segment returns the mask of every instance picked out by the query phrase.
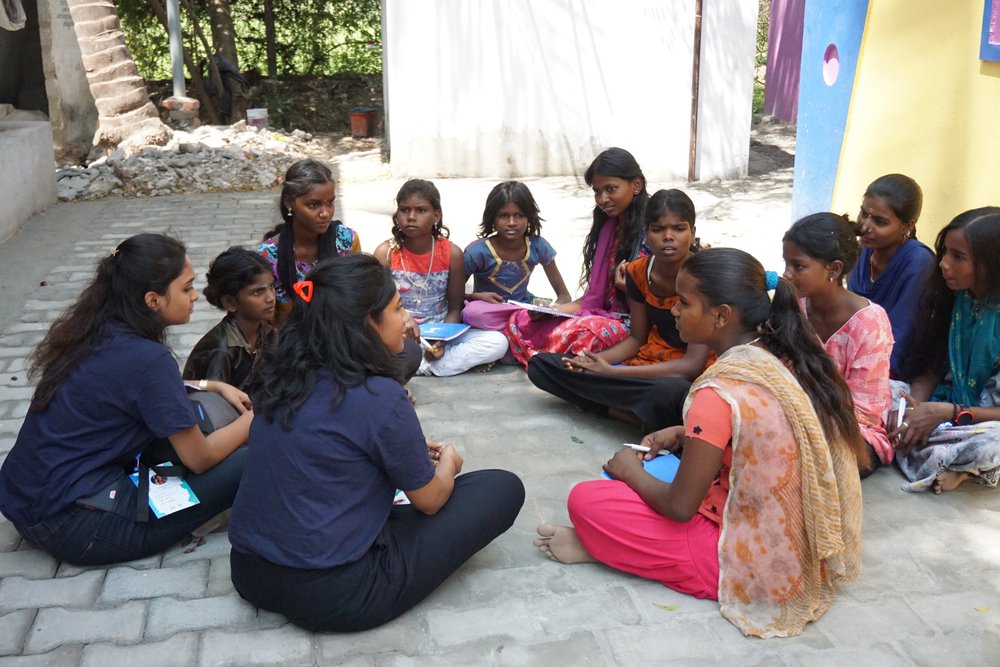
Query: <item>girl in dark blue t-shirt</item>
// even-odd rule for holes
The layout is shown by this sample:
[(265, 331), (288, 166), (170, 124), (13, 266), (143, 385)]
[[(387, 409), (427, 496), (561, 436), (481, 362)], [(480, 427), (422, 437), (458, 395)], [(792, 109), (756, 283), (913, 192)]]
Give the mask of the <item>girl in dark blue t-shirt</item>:
[[(399, 368), (392, 356), (402, 351), (408, 317), (389, 270), (369, 255), (350, 255), (320, 261), (294, 289), (298, 296), (276, 347), (267, 350), (251, 388), (259, 418), (252, 424), (246, 473), (234, 503), (230, 526), (232, 580), (238, 592), (256, 606), (281, 613), (298, 625), (314, 631), (358, 631), (382, 625), (417, 604), (468, 559), (511, 526), (524, 501), (524, 487), (513, 473), (489, 469), (458, 476), (464, 462), (452, 446), (426, 441), (415, 412), (400, 383)], [(394, 507), (395, 489), (403, 489), (412, 504)]]
[[(193, 286), (194, 272), (181, 242), (159, 234), (141, 234), (125, 240), (99, 262), (96, 276), (74, 305), (58, 318), (31, 356), (29, 372), (41, 375), (22, 428), (0, 471), (0, 509), (23, 536), (59, 560), (82, 565), (128, 561), (158, 553), (231, 505), (242, 472), (243, 452), (236, 449), (246, 441), (252, 415), (248, 395), (225, 383), (201, 380), (197, 387), (221, 394), (243, 414), (231, 424), (205, 437), (199, 428), (175, 360), (162, 343), (166, 326), (187, 323), (198, 295)], [(201, 502), (158, 519), (145, 507), (139, 508), (136, 487), (128, 477), (141, 454), (165, 438), (189, 472), (185, 479)]]

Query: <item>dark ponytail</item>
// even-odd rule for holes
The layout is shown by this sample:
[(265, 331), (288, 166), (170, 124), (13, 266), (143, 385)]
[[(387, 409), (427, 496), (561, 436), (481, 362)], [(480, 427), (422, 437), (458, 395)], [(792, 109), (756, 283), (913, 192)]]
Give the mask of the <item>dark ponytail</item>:
[(99, 261), (95, 277), (78, 298), (54, 323), (29, 358), (28, 372), (30, 377), (42, 373), (29, 408), (34, 412), (41, 412), (47, 407), (58, 388), (71, 372), (89, 355), (100, 340), (107, 336), (107, 325), (113, 321), (149, 340), (163, 342), (165, 326), (160, 317), (146, 305), (145, 296), (149, 291), (165, 296), (171, 282), (182, 273), (186, 260), (186, 248), (180, 241), (161, 234), (140, 234), (124, 240), (109, 254)]
[(756, 332), (765, 348), (787, 364), (810, 399), (828, 440), (843, 439), (855, 453), (859, 461), (867, 461), (868, 457), (855, 415), (850, 391), (831, 358), (802, 314), (793, 286), (777, 276), (773, 299), (768, 298), (768, 280), (762, 265), (752, 256), (744, 251), (730, 248), (709, 248), (688, 257), (682, 269), (697, 281), (699, 291), (709, 306), (729, 305), (735, 310), (747, 332)]

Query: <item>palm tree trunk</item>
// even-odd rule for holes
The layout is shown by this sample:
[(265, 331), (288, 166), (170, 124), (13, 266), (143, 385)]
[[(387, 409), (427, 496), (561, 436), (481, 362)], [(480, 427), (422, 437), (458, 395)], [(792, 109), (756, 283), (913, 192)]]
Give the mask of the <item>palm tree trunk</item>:
[(82, 58), (88, 81), (99, 115), (98, 127), (94, 140), (94, 146), (109, 148), (121, 147), (127, 150), (137, 150), (145, 145), (164, 145), (172, 135), (170, 128), (162, 123), (156, 109), (149, 100), (144, 80), (139, 74), (124, 40), (115, 6), (110, 0), (67, 0), (82, 54)]

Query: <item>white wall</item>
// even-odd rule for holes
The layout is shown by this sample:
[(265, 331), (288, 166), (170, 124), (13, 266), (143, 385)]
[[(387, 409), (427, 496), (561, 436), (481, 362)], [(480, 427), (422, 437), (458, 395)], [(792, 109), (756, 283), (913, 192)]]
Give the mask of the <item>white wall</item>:
[[(384, 0), (383, 41), (387, 123), (393, 175), (433, 177), (462, 176), (501, 177), (580, 174), (600, 150), (615, 145), (631, 150), (653, 182), (686, 178), (688, 161), (694, 0)], [(745, 175), (748, 156), (757, 1), (753, 0), (706, 0), (703, 37), (698, 167), (700, 179)]]
[(26, 121), (0, 121), (0, 202), (4, 203), (0, 211), (0, 242), (4, 241), (17, 232), (22, 223), (57, 201), (51, 127), (48, 122)]

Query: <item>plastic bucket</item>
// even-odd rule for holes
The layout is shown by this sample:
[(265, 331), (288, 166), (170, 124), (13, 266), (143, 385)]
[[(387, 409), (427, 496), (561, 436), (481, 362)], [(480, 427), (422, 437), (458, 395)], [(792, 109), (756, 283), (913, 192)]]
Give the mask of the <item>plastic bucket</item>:
[(268, 110), (265, 108), (254, 108), (252, 109), (247, 109), (246, 116), (247, 125), (260, 128), (266, 128), (268, 125)]
[(376, 118), (376, 109), (372, 107), (352, 107), (349, 111), (352, 138), (366, 138), (371, 137), (374, 133)]

